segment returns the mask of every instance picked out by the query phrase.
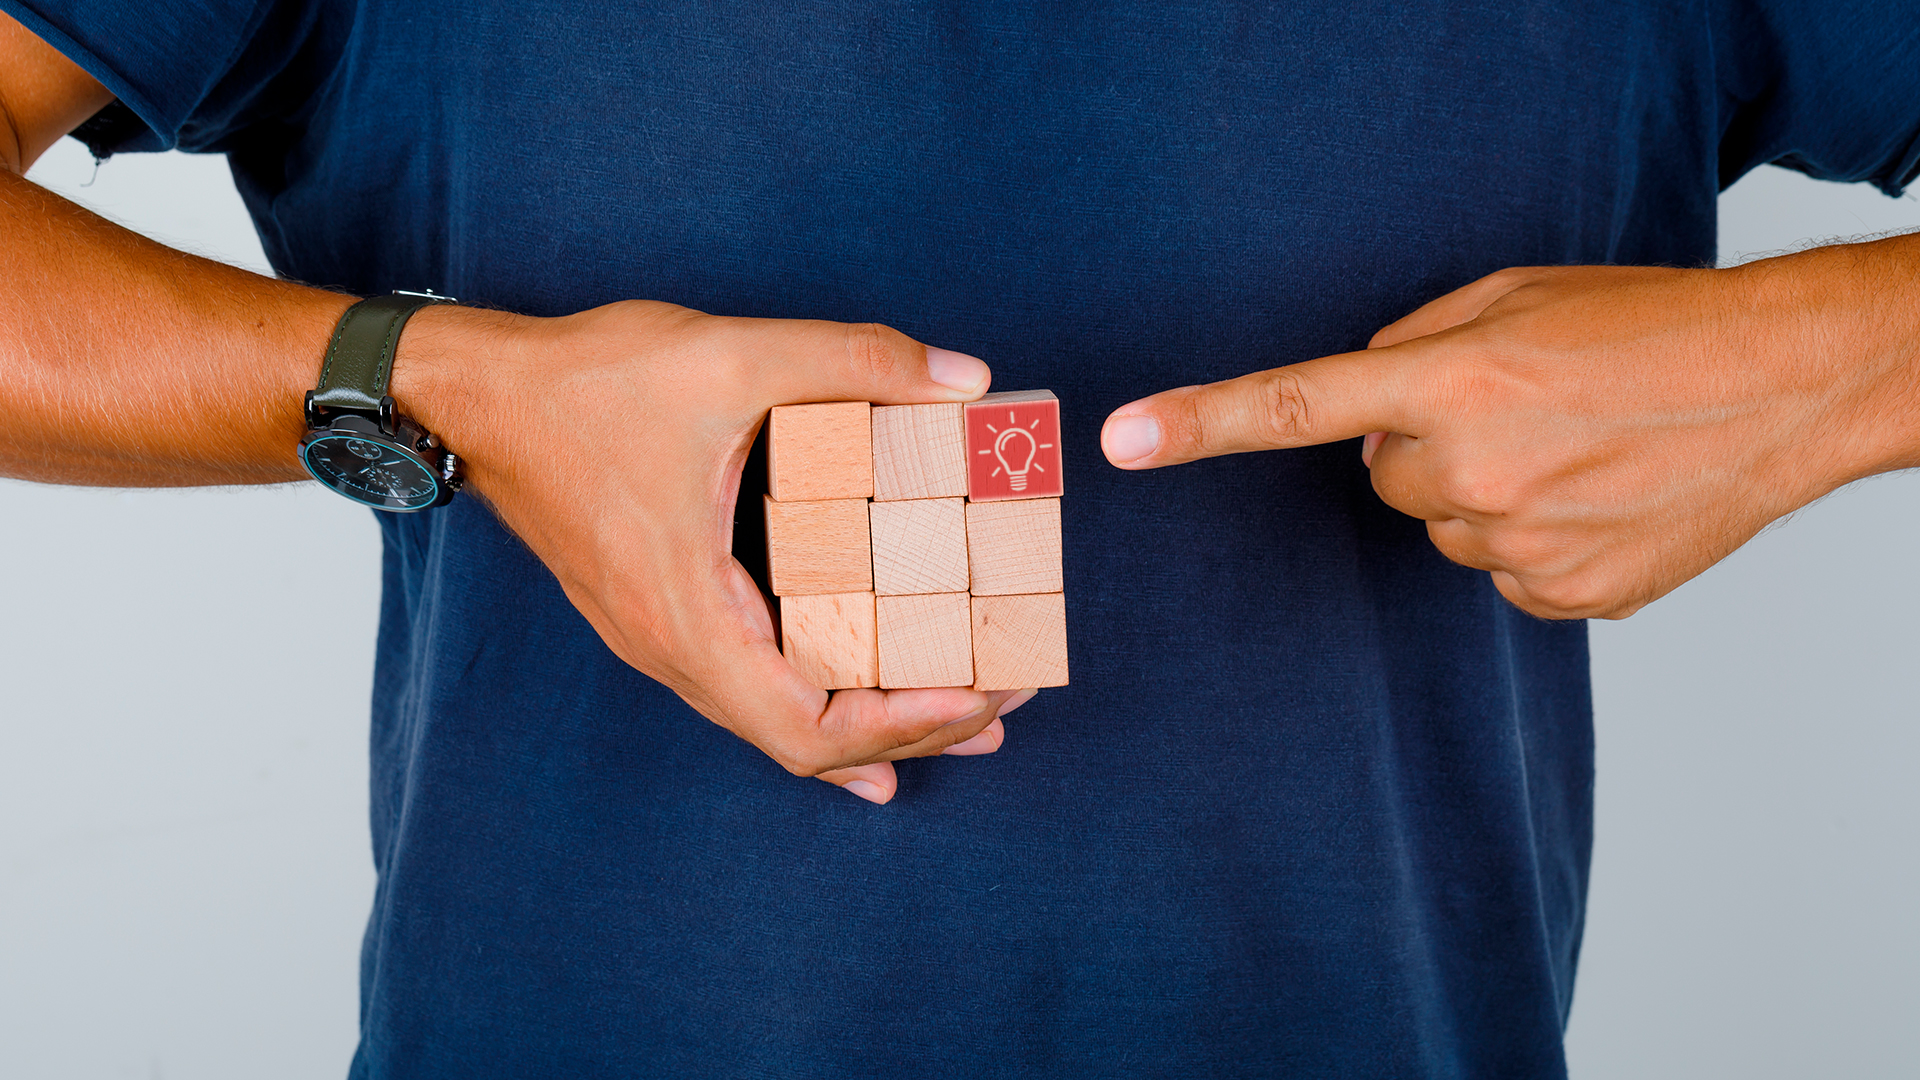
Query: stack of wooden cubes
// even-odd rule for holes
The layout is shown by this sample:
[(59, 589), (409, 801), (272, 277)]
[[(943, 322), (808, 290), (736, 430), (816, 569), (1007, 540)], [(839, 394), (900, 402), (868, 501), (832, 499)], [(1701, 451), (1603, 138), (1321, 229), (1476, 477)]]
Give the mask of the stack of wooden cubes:
[(873, 407), (861, 401), (775, 407), (769, 416), (766, 521), (770, 586), (779, 599), (784, 653), (803, 675), (822, 689), (971, 686), (984, 691), (1062, 686), (1068, 684), (1060, 503), (1062, 491), (1058, 400), (1047, 390), (990, 394), (973, 403)]

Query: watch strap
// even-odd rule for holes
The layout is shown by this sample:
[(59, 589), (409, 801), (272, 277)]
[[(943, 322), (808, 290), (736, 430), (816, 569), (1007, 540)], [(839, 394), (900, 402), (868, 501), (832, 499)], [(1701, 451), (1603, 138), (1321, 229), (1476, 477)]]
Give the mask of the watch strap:
[(355, 412), (381, 416), (400, 333), (409, 318), (422, 307), (453, 302), (452, 298), (411, 293), (395, 293), (362, 299), (346, 309), (336, 326), (326, 353), (317, 387), (307, 398), (310, 419), (318, 410)]

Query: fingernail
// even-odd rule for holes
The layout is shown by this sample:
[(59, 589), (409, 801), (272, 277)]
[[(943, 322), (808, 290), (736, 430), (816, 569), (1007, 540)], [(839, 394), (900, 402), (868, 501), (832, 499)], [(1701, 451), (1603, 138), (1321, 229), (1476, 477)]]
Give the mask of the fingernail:
[(1030, 701), (1037, 695), (1038, 689), (1028, 689), (1020, 692), (1002, 704), (997, 715), (1003, 717)]
[(1363, 440), (1362, 449), (1362, 455), (1363, 464), (1370, 468), (1375, 452), (1384, 441), (1386, 434), (1382, 432), (1374, 432), (1366, 435)]
[(1121, 416), (1109, 420), (1102, 435), (1103, 448), (1109, 460), (1117, 464), (1129, 462), (1153, 453), (1159, 445), (1160, 433), (1156, 419), (1144, 416)]
[(928, 376), (934, 382), (957, 391), (971, 393), (981, 389), (989, 377), (990, 371), (985, 362), (976, 357), (950, 350), (928, 347), (926, 351)]
[(891, 796), (885, 789), (874, 783), (862, 780), (853, 780), (843, 786), (845, 790), (863, 799), (876, 804), (885, 804)]
[(1003, 728), (998, 731), (991, 727), (969, 739), (951, 746), (942, 751), (942, 755), (959, 756), (972, 756), (996, 752), (1002, 744)]

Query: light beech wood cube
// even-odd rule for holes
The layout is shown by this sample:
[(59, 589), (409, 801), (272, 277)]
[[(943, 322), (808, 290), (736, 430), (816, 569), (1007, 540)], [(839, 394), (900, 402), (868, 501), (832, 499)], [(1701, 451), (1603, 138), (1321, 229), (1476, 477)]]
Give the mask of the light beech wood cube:
[(787, 596), (779, 599), (784, 655), (806, 680), (824, 690), (879, 686), (878, 637), (874, 594), (866, 592), (849, 593)]
[(963, 498), (948, 498), (869, 503), (872, 542), (874, 592), (883, 595), (894, 595), (967, 592), (969, 585), (967, 508)]
[(879, 643), (880, 685), (890, 689), (969, 686), (974, 682), (970, 596), (964, 592), (944, 594), (877, 596), (876, 601)]
[(1057, 498), (997, 502), (969, 503), (965, 512), (971, 591), (975, 596), (1050, 593), (1063, 592), (1061, 505)]
[(975, 690), (1010, 690), (1062, 686), (1069, 684), (1064, 593), (971, 597), (971, 614), (975, 678)]
[(768, 496), (765, 501), (769, 577), (776, 596), (865, 592), (873, 591), (872, 562), (867, 500), (856, 499), (803, 502), (779, 502)]
[(962, 405), (958, 403), (874, 407), (871, 414), (874, 498), (879, 501), (959, 497), (967, 495), (968, 478), (965, 431)]
[(771, 409), (767, 449), (769, 497), (780, 502), (793, 502), (871, 498), (874, 492), (871, 409), (867, 402), (837, 402), (782, 406)]

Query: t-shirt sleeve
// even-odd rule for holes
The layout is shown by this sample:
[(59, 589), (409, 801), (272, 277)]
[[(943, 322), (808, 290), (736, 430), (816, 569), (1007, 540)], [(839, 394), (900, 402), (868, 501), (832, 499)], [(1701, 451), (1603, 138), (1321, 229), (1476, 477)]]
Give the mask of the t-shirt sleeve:
[(218, 151), (254, 122), (296, 114), (314, 84), (286, 77), (291, 70), (302, 69), (309, 75), (322, 34), (315, 0), (196, 0), (186, 3), (163, 0), (0, 0), (0, 8), (99, 80), (118, 100), (74, 133), (100, 156), (119, 151), (180, 149)]
[(1721, 102), (1720, 182), (1724, 188), (1752, 168), (1772, 162), (1822, 179), (1869, 182), (1895, 196), (1920, 173), (1920, 5), (1911, 0), (1718, 0), (1714, 35)]

